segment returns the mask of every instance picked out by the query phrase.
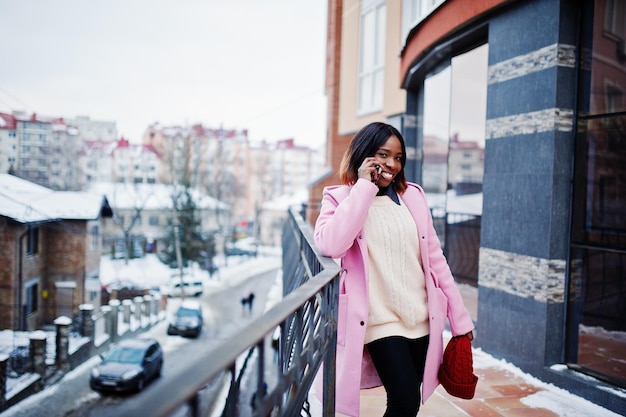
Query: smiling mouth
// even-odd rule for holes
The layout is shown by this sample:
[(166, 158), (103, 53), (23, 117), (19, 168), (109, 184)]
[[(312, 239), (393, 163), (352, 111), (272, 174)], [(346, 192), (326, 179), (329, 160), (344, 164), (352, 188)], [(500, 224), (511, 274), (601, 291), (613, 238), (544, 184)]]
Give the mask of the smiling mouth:
[(386, 179), (392, 179), (394, 175), (392, 173), (386, 172), (382, 172), (381, 171), (380, 176)]

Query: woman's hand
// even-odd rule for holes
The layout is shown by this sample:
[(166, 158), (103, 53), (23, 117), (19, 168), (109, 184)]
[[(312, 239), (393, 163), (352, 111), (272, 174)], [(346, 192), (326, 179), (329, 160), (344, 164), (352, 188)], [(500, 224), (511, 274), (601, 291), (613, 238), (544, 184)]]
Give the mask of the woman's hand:
[(375, 157), (369, 157), (364, 159), (363, 163), (361, 165), (358, 169), (358, 178), (360, 178), (377, 183), (378, 179), (380, 163)]
[(471, 331), (467, 333), (464, 335), (468, 337), (470, 341), (472, 341), (474, 337), (473, 335), (473, 331)]

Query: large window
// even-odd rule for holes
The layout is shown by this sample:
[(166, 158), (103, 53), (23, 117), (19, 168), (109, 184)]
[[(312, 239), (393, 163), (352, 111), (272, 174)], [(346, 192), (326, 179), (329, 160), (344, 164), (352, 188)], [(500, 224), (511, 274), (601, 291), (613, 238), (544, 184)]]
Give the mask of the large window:
[(358, 114), (363, 114), (381, 110), (383, 103), (384, 79), (385, 32), (386, 8), (384, 0), (366, 0), (362, 1), (360, 40), (360, 60), (358, 98)]
[[(623, 92), (626, 88), (626, 65), (621, 53), (623, 38), (616, 36), (618, 31), (623, 36), (624, 0), (597, 0), (586, 5), (594, 4), (593, 13), (585, 13), (586, 17), (593, 20), (583, 27), (594, 29), (583, 33), (581, 38), (584, 45), (592, 45), (591, 67), (581, 66), (579, 79), (582, 96), (579, 102), (577, 134), (576, 140), (572, 216), (572, 226), (567, 310), (568, 324), (567, 360), (570, 366), (626, 388), (626, 215), (626, 123), (626, 107)], [(615, 14), (622, 17), (621, 22), (606, 18)]]
[(478, 256), (482, 207), (482, 187), (484, 164), (487, 76), (487, 55), (488, 47), (486, 44), (451, 58), (449, 64), (430, 74), (424, 79), (424, 98), (422, 146), (423, 150), (422, 181), (433, 215), (436, 228), (454, 275), (458, 279), (476, 285), (478, 273)]
[(403, 13), (403, 34), (405, 38), (409, 31), (418, 23), (426, 17), (441, 4), (445, 2), (445, 0), (403, 0), (403, 5), (402, 9)]
[(35, 281), (25, 285), (25, 300), (24, 311), (25, 317), (38, 311), (38, 307), (39, 282)]

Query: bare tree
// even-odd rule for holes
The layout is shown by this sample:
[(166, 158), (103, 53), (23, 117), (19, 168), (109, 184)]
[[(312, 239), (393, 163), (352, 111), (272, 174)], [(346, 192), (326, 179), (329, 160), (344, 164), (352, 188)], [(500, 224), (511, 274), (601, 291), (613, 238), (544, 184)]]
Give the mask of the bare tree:
[(113, 199), (112, 203), (115, 208), (116, 204), (118, 187), (124, 187), (126, 188), (133, 187), (133, 190), (127, 194), (132, 196), (133, 204), (132, 214), (129, 216), (120, 216), (118, 211), (116, 209), (113, 218), (114, 223), (119, 227), (123, 234), (125, 247), (124, 253), (125, 257), (125, 263), (127, 264), (130, 257), (131, 243), (131, 231), (138, 223), (141, 218), (141, 214), (150, 195), (149, 193), (141, 193), (141, 187), (137, 184), (119, 183), (114, 185), (113, 195)]

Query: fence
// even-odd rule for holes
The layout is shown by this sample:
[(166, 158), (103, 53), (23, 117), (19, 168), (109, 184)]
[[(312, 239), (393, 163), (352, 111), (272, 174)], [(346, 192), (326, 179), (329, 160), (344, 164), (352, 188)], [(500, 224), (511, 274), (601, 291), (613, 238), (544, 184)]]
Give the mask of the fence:
[(160, 300), (155, 299), (150, 295), (145, 295), (121, 306), (119, 300), (114, 299), (94, 313), (92, 304), (81, 305), (79, 314), (72, 319), (62, 316), (55, 319), (55, 331), (11, 332), (11, 341), (0, 339), (0, 411), (5, 409), (44, 388), (49, 384), (56, 382), (67, 372), (83, 362), (96, 351), (101, 351), (107, 348), (109, 343), (126, 334), (131, 334), (138, 330), (143, 330), (161, 320), (163, 316), (160, 307)]
[[(238, 415), (238, 406), (242, 401), (241, 381), (247, 376), (256, 377), (252, 415), (247, 411), (242, 415), (293, 417), (302, 413), (315, 377), (323, 362), (324, 382), (323, 416), (334, 416), (335, 370), (335, 354), (339, 268), (333, 260), (321, 256), (314, 247), (311, 227), (291, 209), (283, 230), (283, 299), (261, 316), (253, 320), (221, 344), (180, 369), (175, 376), (162, 381), (135, 401), (125, 401), (119, 409), (119, 415), (169, 416), (182, 412), (192, 416), (215, 415), (230, 417)], [(265, 347), (271, 343), (272, 335), (277, 327), (280, 328), (279, 353), (275, 371), (275, 384), (266, 382)], [(256, 353), (256, 367), (250, 365), (250, 358)]]

